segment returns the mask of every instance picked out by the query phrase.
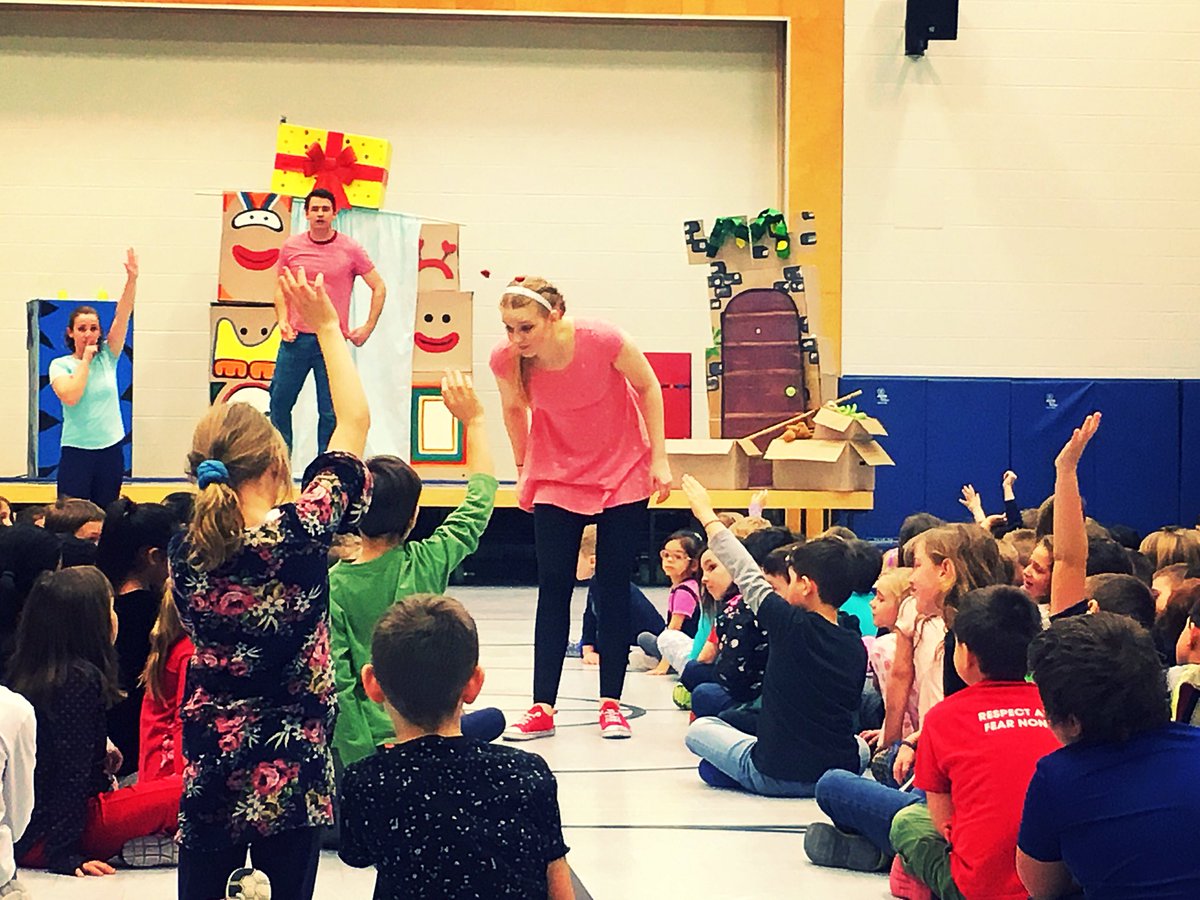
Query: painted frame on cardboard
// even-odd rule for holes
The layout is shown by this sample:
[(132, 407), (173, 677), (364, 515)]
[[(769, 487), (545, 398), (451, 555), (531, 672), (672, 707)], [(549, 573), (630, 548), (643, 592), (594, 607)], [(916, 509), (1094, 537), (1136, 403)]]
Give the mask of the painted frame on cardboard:
[[(230, 0), (221, 4), (208, 0), (116, 0), (103, 6), (206, 7), (293, 10), (308, 8), (324, 14), (472, 15), (547, 18), (658, 20), (778, 22), (782, 27), (781, 118), (783, 131), (781, 168), (783, 195), (775, 205), (782, 209), (812, 209), (822, 223), (822, 239), (811, 259), (823, 278), (818, 315), (829, 346), (822, 346), (824, 368), (831, 373), (840, 372), (841, 348), (842, 222), (844, 59), (844, 0), (473, 0), (370, 0), (371, 5), (313, 0), (294, 0), (286, 4), (264, 0)], [(62, 0), (62, 5), (97, 5), (94, 0)]]

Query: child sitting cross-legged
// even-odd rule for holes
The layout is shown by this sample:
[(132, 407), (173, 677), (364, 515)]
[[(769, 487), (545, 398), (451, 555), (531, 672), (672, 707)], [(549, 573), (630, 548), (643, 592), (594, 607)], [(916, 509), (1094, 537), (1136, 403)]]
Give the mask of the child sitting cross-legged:
[(791, 555), (788, 599), (773, 591), (751, 556), (715, 515), (706, 490), (693, 477), (685, 476), (681, 482), (695, 515), (708, 533), (709, 549), (726, 568), (743, 592), (744, 601), (767, 633), (769, 643), (757, 737), (742, 732), (716, 717), (699, 718), (690, 726), (686, 739), (687, 748), (702, 758), (700, 774), (707, 783), (772, 796), (811, 797), (814, 785), (824, 772), (836, 768), (862, 773), (867, 761), (867, 746), (855, 733), (856, 717), (866, 672), (866, 651), (857, 632), (837, 625), (838, 607), (849, 597), (852, 581), (850, 551), (845, 541), (821, 538), (794, 549)]
[(927, 804), (912, 804), (898, 811), (891, 822), (890, 841), (908, 873), (928, 886), (941, 900), (956, 900), (961, 897), (1023, 900), (1027, 895), (1016, 873), (1015, 852), (1023, 795), (1039, 759), (1060, 745), (1047, 723), (1036, 687), (1025, 680), (1029, 644), (1041, 631), (1041, 618), (1034, 603), (1021, 589), (1000, 585), (972, 591), (960, 601), (952, 626), (956, 639), (953, 664), (968, 687), (934, 706), (926, 715), (916, 756), (914, 785), (925, 792)]
[(574, 897), (562, 834), (555, 777), (540, 756), (463, 737), (460, 725), (463, 705), (476, 699), (485, 677), (478, 664), (479, 646), (475, 622), (459, 602), (444, 596), (416, 595), (391, 608), (379, 622), (371, 643), (371, 662), (363, 667), (362, 682), (369, 698), (383, 706), (395, 729), (395, 743), (347, 767), (342, 786), (341, 860), (354, 867), (377, 867), (375, 898), (513, 897), (567, 900)]

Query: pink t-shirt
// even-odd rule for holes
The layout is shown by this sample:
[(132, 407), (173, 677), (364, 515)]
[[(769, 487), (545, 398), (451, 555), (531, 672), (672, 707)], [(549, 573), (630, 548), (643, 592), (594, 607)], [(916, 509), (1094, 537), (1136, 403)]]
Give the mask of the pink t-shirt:
[(698, 607), (699, 585), (695, 579), (688, 578), (673, 587), (669, 594), (667, 610), (667, 618), (674, 614), (680, 614), (690, 618)]
[[(617, 328), (596, 320), (575, 319), (573, 358), (560, 370), (533, 369), (529, 387), (531, 415), (529, 436), (518, 493), (518, 505), (529, 512), (536, 503), (550, 504), (582, 515), (593, 515), (608, 508), (648, 498), (650, 491), (650, 444), (645, 422), (636, 400), (636, 391), (614, 365), (624, 340)], [(497, 377), (512, 377), (517, 370), (516, 350), (505, 338), (491, 351), (490, 366)]]
[[(325, 242), (315, 242), (306, 231), (287, 239), (282, 247), (277, 266), (279, 273), (286, 267), (294, 270), (303, 267), (310, 282), (323, 272), (326, 291), (338, 315), (343, 334), (348, 334), (351, 296), (354, 279), (372, 271), (374, 266), (363, 247), (345, 234), (335, 233), (333, 238)], [(308, 333), (314, 332), (295, 311), (289, 308), (289, 322), (297, 332)]]
[(944, 619), (940, 616), (924, 616), (918, 613), (916, 597), (909, 597), (901, 602), (895, 630), (905, 635), (913, 643), (914, 689), (918, 696), (917, 710), (918, 716), (917, 727), (921, 727), (926, 713), (944, 698), (943, 667), (945, 637), (947, 632)]

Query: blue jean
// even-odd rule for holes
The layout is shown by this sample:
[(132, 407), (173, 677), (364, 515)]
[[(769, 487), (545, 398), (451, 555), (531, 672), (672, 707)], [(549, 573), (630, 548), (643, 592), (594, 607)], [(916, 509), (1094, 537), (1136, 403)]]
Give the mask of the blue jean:
[(290, 452), (292, 445), (292, 410), (310, 371), (314, 376), (318, 416), (317, 439), (317, 454), (325, 452), (336, 425), (336, 421), (325, 363), (316, 334), (298, 333), (293, 341), (281, 341), (270, 387), (270, 420), (283, 437)]
[[(709, 682), (696, 685), (692, 690), (692, 710), (698, 718), (716, 716), (735, 705), (734, 701), (725, 688), (715, 682)], [(691, 662), (684, 670), (691, 667)]]
[[(766, 796), (789, 797), (810, 797), (814, 795), (815, 784), (811, 782), (791, 781), (774, 778), (760, 772), (753, 763), (752, 752), (759, 738), (743, 733), (716, 717), (697, 718), (690, 726), (685, 737), (685, 744), (689, 750), (735, 781), (747, 791)], [(869, 761), (869, 750), (865, 742), (856, 737), (859, 751), (859, 772), (864, 771)]]
[(889, 835), (893, 817), (903, 808), (923, 801), (924, 795), (919, 791), (903, 792), (845, 771), (832, 770), (825, 773), (816, 784), (815, 798), (819, 807), (839, 829), (860, 834), (885, 853), (895, 854)]

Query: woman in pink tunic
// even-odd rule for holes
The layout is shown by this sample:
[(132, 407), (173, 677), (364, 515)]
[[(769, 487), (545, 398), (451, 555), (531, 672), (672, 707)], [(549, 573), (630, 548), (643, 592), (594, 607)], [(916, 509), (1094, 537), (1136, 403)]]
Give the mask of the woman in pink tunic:
[(639, 541), (646, 540), (649, 496), (656, 493), (660, 502), (669, 495), (671, 477), (665, 450), (662, 395), (658, 380), (642, 352), (618, 328), (597, 320), (565, 318), (565, 302), (557, 289), (541, 278), (517, 278), (504, 292), (500, 306), (507, 337), (492, 350), (490, 363), (501, 393), (505, 423), (517, 463), (519, 506), (533, 512), (539, 584), (536, 614), (533, 707), (504, 734), (507, 740), (526, 740), (554, 735), (554, 711), (568, 635), (576, 562), (584, 525), (597, 522), (597, 563), (593, 583), (599, 625), (601, 736), (608, 738), (630, 737), (630, 730), (619, 704), (628, 657), (629, 577)]

